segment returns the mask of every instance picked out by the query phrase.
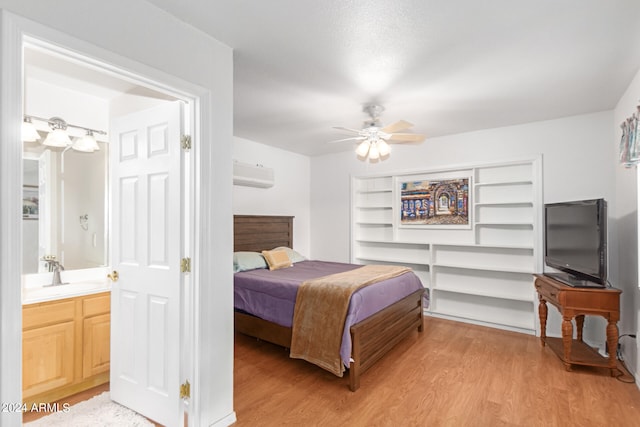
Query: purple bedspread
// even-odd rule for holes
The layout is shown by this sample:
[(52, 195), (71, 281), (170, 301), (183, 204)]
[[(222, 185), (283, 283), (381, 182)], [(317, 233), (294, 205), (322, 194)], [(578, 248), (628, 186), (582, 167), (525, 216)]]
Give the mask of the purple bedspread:
[[(353, 264), (319, 261), (302, 261), (289, 268), (271, 271), (267, 269), (259, 269), (235, 273), (234, 278), (234, 307), (273, 323), (288, 327), (292, 327), (294, 308), (298, 287), (303, 281), (355, 269), (362, 266)], [(348, 367), (351, 353), (351, 344), (350, 327), (364, 319), (423, 287), (418, 277), (412, 272), (394, 278), (375, 283), (360, 289), (352, 295), (345, 324), (340, 354), (344, 364)]]

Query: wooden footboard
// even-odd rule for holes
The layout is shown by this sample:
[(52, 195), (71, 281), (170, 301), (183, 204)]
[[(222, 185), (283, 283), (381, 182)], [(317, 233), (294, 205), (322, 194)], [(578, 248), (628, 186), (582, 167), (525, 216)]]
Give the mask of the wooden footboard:
[(399, 342), (414, 330), (423, 331), (423, 308), (422, 297), (425, 290), (418, 290), (401, 300), (351, 327), (352, 347), (352, 360), (350, 364), (350, 391), (356, 391), (360, 385), (360, 375), (369, 368)]
[[(360, 375), (368, 369), (400, 341), (416, 328), (421, 333), (423, 329), (423, 312), (422, 297), (425, 290), (419, 290), (351, 327), (352, 347), (352, 361), (349, 368), (349, 387), (351, 391), (356, 391), (360, 385)], [(291, 328), (281, 326), (248, 314), (235, 312), (235, 331), (288, 348), (291, 344)]]

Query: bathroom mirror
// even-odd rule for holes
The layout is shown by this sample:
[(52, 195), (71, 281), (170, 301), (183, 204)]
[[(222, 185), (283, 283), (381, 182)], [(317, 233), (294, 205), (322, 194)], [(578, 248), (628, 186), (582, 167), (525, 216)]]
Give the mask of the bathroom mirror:
[(100, 151), (86, 153), (68, 149), (45, 147), (37, 142), (31, 143), (25, 142), (23, 154), (23, 218), (22, 222), (23, 248), (22, 274), (44, 273), (49, 271), (48, 264), (42, 259), (53, 256), (67, 270), (87, 269), (106, 266), (108, 262), (107, 198), (108, 144), (99, 142)]

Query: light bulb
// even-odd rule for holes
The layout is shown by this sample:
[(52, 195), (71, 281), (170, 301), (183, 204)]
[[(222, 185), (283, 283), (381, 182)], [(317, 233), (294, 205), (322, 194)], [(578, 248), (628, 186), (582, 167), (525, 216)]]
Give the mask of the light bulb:
[(369, 159), (373, 161), (374, 160), (378, 160), (380, 156), (379, 150), (377, 146), (377, 143), (372, 143), (369, 152)]
[(30, 118), (29, 117), (25, 117), (22, 123), (22, 140), (25, 142), (33, 142), (39, 140), (40, 136), (37, 131)]
[(87, 130), (87, 134), (81, 137), (76, 138), (72, 146), (72, 149), (83, 152), (92, 152), (100, 150), (96, 140), (91, 130)]
[(43, 145), (54, 147), (65, 147), (71, 144), (71, 141), (67, 133), (64, 129), (55, 129), (49, 133), (43, 143)]
[(380, 156), (384, 157), (385, 156), (389, 154), (391, 150), (389, 144), (385, 141), (381, 139), (377, 141), (377, 145), (379, 152)]
[(357, 156), (362, 157), (366, 157), (370, 147), (370, 144), (368, 140), (363, 140), (358, 146), (356, 150), (356, 152)]

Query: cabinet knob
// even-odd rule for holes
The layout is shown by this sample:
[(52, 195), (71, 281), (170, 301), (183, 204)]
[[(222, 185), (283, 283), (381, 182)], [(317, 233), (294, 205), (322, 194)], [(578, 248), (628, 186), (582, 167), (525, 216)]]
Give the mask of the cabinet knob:
[(114, 270), (112, 273), (107, 275), (107, 276), (111, 281), (116, 282), (117, 282), (119, 278), (119, 274), (118, 272)]

